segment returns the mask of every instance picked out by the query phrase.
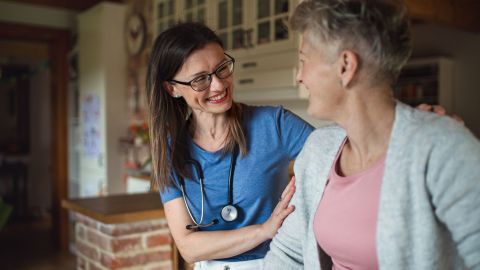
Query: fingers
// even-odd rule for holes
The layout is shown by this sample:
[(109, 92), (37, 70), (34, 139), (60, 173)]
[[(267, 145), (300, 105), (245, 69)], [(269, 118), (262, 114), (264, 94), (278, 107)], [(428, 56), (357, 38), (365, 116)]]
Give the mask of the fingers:
[(433, 112), (439, 115), (443, 115), (442, 116), (446, 114), (446, 112), (445, 108), (439, 105), (433, 105), (432, 108), (433, 106), (432, 110)]
[[(424, 111), (436, 113), (437, 115), (444, 116), (446, 115), (446, 110), (443, 106), (439, 105), (430, 105), (423, 103), (419, 105), (416, 108)], [(460, 117), (458, 115), (452, 114), (454, 115), (450, 115), (450, 117), (457, 121), (459, 124), (464, 125), (464, 120)]]
[(416, 108), (421, 110), (424, 111), (432, 111), (432, 106), (424, 103), (421, 104), (416, 107)]
[(463, 118), (462, 118), (459, 116), (454, 114), (453, 116), (452, 114), (452, 118), (462, 125), (463, 125), (465, 124)]
[(421, 111), (433, 112), (439, 115), (443, 115), (442, 116), (446, 114), (446, 112), (445, 108), (439, 105), (431, 105), (423, 103), (419, 105), (418, 104), (417, 109), (423, 110)]
[(287, 208), (294, 194), (296, 189), (295, 185), (288, 185), (291, 187), (287, 187), (284, 191), (284, 194), (283, 194), (281, 199), (277, 204), (272, 214), (273, 215), (279, 215), (283, 210)]
[(282, 193), (281, 197), (280, 199), (284, 198), (287, 192), (293, 187), (295, 187), (295, 176), (293, 176), (286, 187)]

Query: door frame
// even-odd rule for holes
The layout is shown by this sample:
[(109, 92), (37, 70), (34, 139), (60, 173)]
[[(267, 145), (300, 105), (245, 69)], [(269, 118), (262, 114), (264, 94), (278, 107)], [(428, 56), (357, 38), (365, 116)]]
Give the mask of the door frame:
[(0, 39), (11, 39), (23, 41), (27, 41), (44, 42), (48, 44), (51, 78), (51, 115), (52, 125), (51, 127), (52, 165), (52, 236), (56, 247), (62, 250), (67, 250), (69, 242), (68, 227), (68, 212), (61, 207), (61, 201), (68, 198), (68, 135), (67, 130), (68, 110), (68, 56), (69, 40), (70, 34), (68, 30), (38, 26), (0, 22)]

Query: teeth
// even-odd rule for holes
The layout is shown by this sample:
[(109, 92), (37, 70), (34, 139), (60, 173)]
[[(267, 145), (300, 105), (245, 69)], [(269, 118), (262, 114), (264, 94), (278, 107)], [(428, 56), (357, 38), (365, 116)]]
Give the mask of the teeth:
[(212, 101), (216, 101), (222, 99), (226, 96), (226, 91), (221, 94), (213, 97), (208, 98), (208, 100)]

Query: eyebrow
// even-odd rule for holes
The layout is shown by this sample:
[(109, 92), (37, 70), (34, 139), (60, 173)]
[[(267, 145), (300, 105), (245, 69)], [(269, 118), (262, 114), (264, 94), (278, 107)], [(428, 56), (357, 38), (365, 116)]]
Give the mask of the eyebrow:
[[(201, 71), (199, 72), (198, 72), (190, 76), (188, 76), (192, 79), (194, 79), (199, 76), (202, 75), (210, 73), (211, 72), (205, 71)], [(220, 66), (225, 63), (228, 59), (227, 59), (226, 55), (224, 55), (224, 59), (218, 64), (215, 66), (214, 70), (215, 70)]]

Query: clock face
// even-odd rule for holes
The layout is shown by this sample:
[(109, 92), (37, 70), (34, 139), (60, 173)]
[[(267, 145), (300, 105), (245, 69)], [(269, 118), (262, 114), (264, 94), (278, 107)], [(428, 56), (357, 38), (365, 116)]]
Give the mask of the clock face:
[(145, 43), (146, 35), (146, 27), (145, 22), (143, 18), (140, 14), (134, 14), (129, 16), (126, 23), (126, 41), (127, 49), (130, 55), (135, 55), (141, 52), (144, 47)]

